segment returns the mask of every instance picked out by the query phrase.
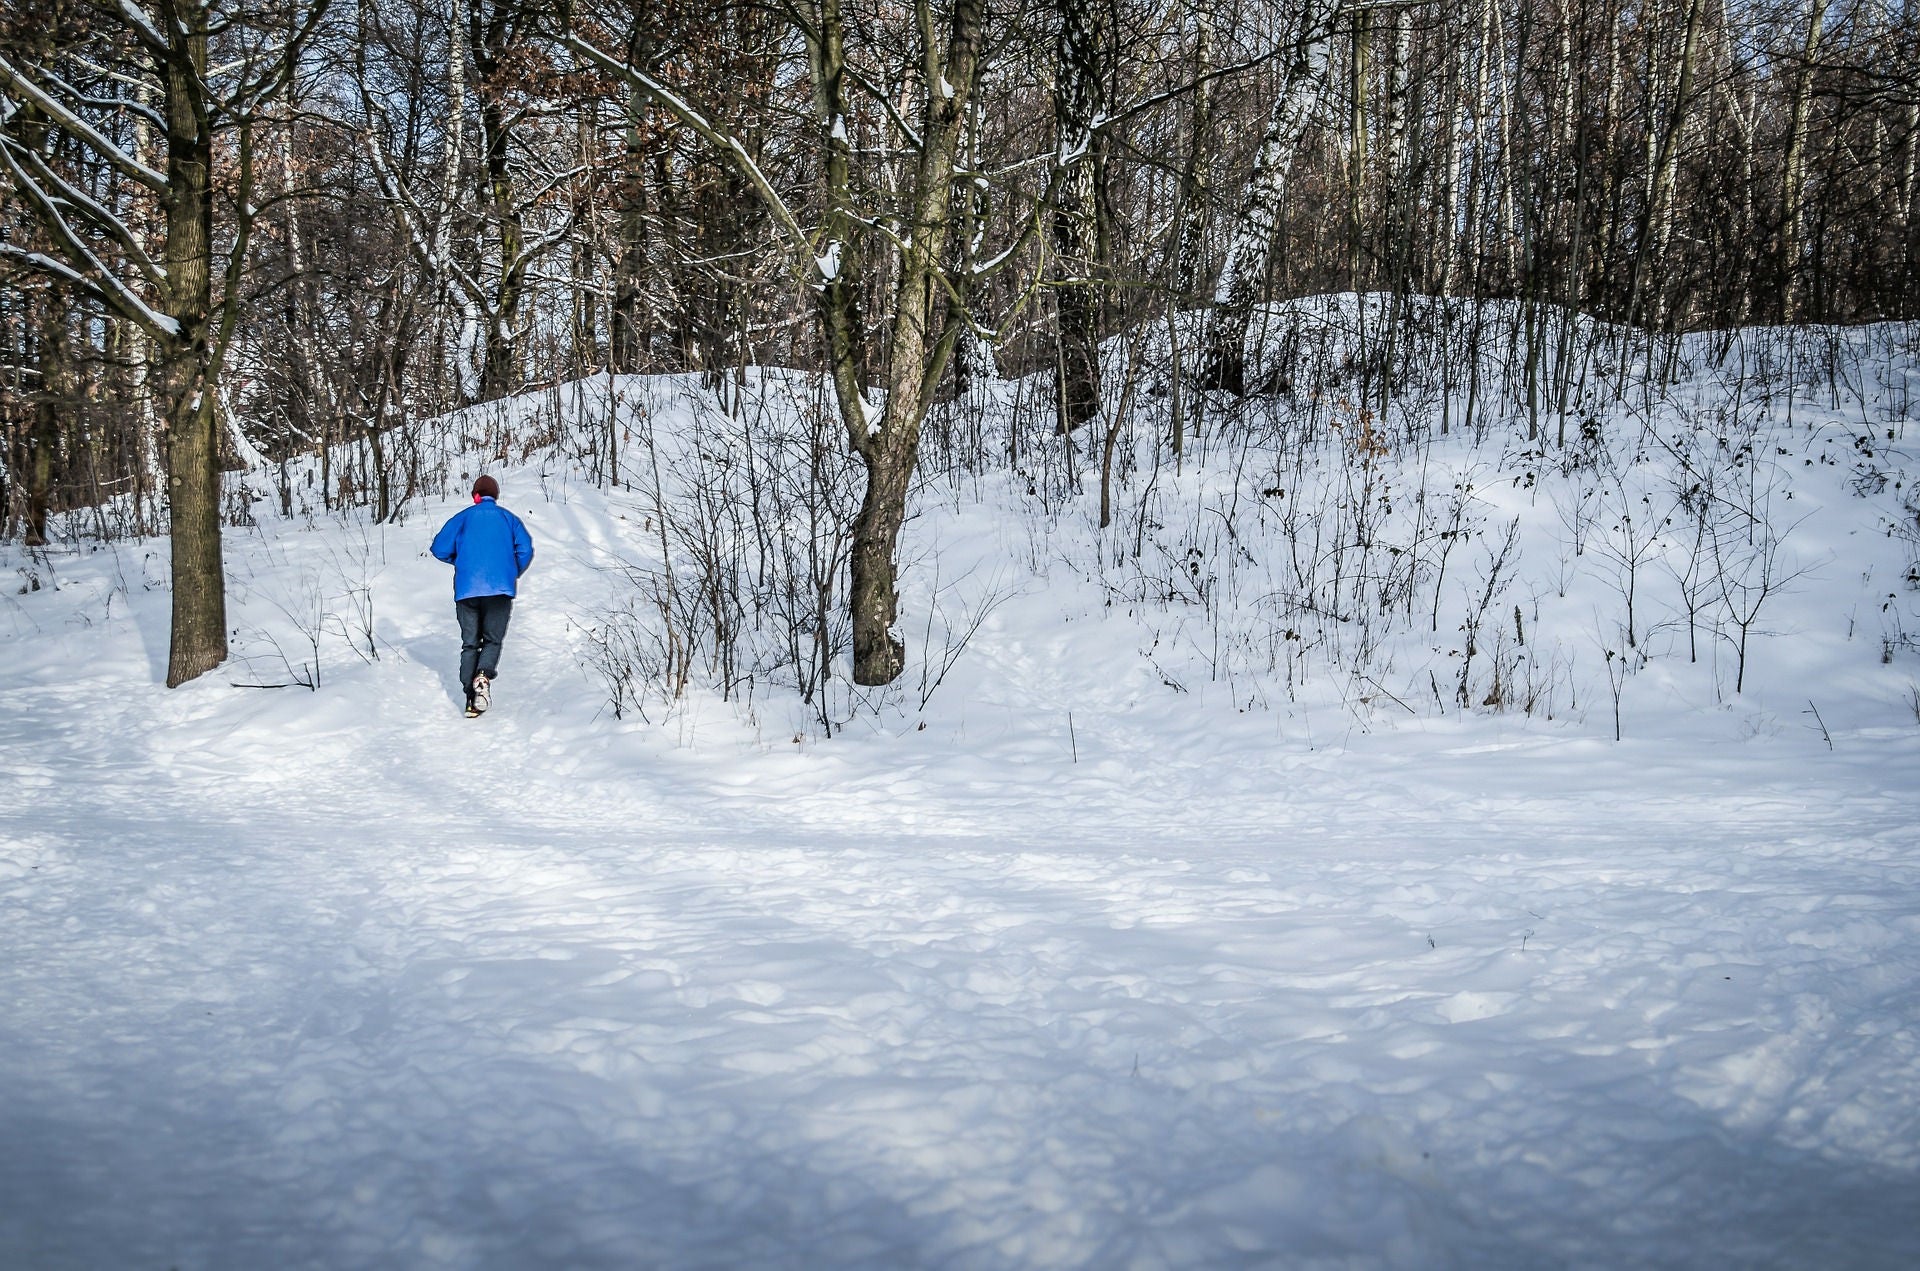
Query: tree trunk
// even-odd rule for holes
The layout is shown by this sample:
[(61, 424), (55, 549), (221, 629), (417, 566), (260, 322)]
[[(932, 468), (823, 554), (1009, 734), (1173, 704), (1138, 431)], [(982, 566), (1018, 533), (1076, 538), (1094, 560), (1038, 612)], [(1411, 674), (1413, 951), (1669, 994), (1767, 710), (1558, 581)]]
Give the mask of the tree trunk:
[(1338, 4), (1332, 0), (1299, 0), (1292, 44), (1282, 68), (1282, 84), (1273, 106), (1216, 287), (1204, 376), (1207, 385), (1244, 395), (1246, 344), (1253, 311), (1263, 297), (1267, 267), (1286, 200), (1288, 172), (1307, 117), (1324, 83)]
[(226, 660), (227, 638), (219, 511), (220, 489), (213, 364), (210, 351), (213, 151), (205, 96), (208, 12), (194, 0), (170, 0), (168, 18), (181, 35), (170, 44), (166, 61), (167, 185), (165, 200), (167, 284), (164, 313), (177, 325), (177, 333), (159, 349), (158, 383), (165, 406), (167, 476), (171, 530), (172, 616), (167, 686), (175, 687), (204, 673)]
[(1060, 0), (1054, 100), (1058, 176), (1051, 231), (1056, 259), (1059, 342), (1056, 381), (1058, 431), (1068, 432), (1098, 415), (1100, 406), (1099, 329), (1100, 294), (1099, 163), (1092, 130), (1105, 109), (1105, 91), (1099, 63), (1106, 6), (1073, 0)]
[(44, 298), (40, 326), (38, 354), (39, 384), (26, 432), (25, 463), (21, 476), (25, 505), (24, 543), (28, 546), (43, 546), (48, 540), (48, 519), (51, 510), (54, 462), (59, 447), (61, 414), (70, 403), (69, 315), (65, 296), (51, 292)]
[[(1369, 159), (1370, 140), (1367, 113), (1367, 95), (1372, 34), (1372, 13), (1363, 7), (1352, 15), (1348, 96), (1348, 141), (1346, 269), (1349, 290), (1358, 296), (1364, 289), (1361, 267), (1363, 240), (1365, 230), (1364, 197)], [(1360, 303), (1355, 310), (1361, 323), (1363, 353), (1366, 306)]]
[(977, 81), (970, 91), (962, 158), (967, 174), (953, 197), (955, 231), (958, 237), (957, 268), (952, 277), (953, 303), (961, 309), (968, 323), (960, 336), (958, 354), (953, 361), (955, 394), (965, 397), (979, 381), (991, 381), (998, 375), (992, 346), (976, 332), (970, 311), (975, 297), (974, 272), (992, 211), (984, 180), (979, 176), (981, 120)]
[(1779, 269), (1779, 311), (1782, 324), (1791, 324), (1796, 318), (1795, 286), (1800, 250), (1800, 199), (1803, 176), (1803, 161), (1810, 111), (1814, 62), (1818, 57), (1829, 0), (1811, 0), (1801, 65), (1796, 70), (1791, 108), (1791, 122), (1784, 162)]
[(850, 561), (850, 600), (852, 635), (853, 677), (856, 684), (875, 686), (890, 683), (904, 671), (906, 650), (897, 628), (898, 605), (896, 555), (899, 533), (904, 523), (907, 494), (914, 466), (913, 456), (897, 444), (885, 448), (871, 447), (861, 453), (867, 481), (862, 503), (852, 527)]
[[(960, 329), (958, 314), (949, 314), (943, 330), (935, 331), (933, 301), (944, 256), (955, 171), (978, 54), (986, 0), (956, 0), (944, 51), (937, 46), (931, 21), (922, 21), (926, 108), (909, 193), (910, 213), (898, 254), (883, 406), (871, 411), (861, 390), (858, 331), (844, 268), (836, 265), (821, 292), (836, 394), (851, 446), (866, 468), (867, 486), (851, 534), (850, 591), (854, 682), (868, 687), (892, 683), (905, 668), (905, 646), (897, 630), (897, 545), (918, 453), (920, 429)], [(828, 138), (829, 232), (836, 244), (852, 225), (848, 182), (850, 156), (840, 84), (845, 62), (838, 0), (826, 0), (816, 67)]]
[(520, 310), (525, 290), (526, 253), (525, 234), (508, 155), (513, 141), (507, 95), (516, 89), (504, 64), (515, 45), (519, 14), (507, 0), (501, 0), (482, 17), (477, 11), (471, 24), (473, 57), (478, 78), (486, 198), (490, 202), (498, 256), (491, 294), (483, 302), (486, 325), (480, 396), (487, 401), (511, 395), (523, 386), (519, 340)]
[[(615, 280), (611, 305), (610, 366), (615, 373), (634, 373), (643, 369), (646, 352), (647, 201), (646, 160), (646, 99), (638, 88), (628, 84), (626, 95), (625, 160), (617, 196), (620, 201), (614, 257)], [(637, 36), (629, 55), (636, 65), (645, 66), (647, 42)]]
[[(1664, 128), (1658, 132), (1636, 257), (1628, 311), (1629, 324), (1641, 319), (1650, 271), (1666, 264), (1663, 259), (1672, 228), (1671, 191), (1689, 106), (1705, 7), (1704, 0), (1689, 0), (1686, 28), (1674, 96)], [(1649, 329), (1664, 327), (1667, 314), (1667, 289), (1655, 290), (1651, 314), (1645, 318)]]
[(1199, 286), (1205, 258), (1205, 241), (1210, 183), (1210, 134), (1214, 97), (1214, 83), (1211, 77), (1214, 22), (1211, 6), (1203, 2), (1195, 8), (1195, 78), (1199, 81), (1193, 95), (1190, 150), (1184, 167), (1178, 203), (1179, 225), (1174, 287), (1180, 298), (1189, 297)]

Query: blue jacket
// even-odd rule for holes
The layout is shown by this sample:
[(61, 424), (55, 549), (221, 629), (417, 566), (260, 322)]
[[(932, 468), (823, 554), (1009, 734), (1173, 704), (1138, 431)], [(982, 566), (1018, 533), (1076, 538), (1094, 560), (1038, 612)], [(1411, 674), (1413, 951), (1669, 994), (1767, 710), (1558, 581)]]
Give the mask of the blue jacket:
[(455, 515), (437, 532), (430, 549), (436, 558), (455, 565), (454, 586), (456, 600), (495, 595), (515, 596), (518, 577), (530, 566), (534, 553), (530, 535), (518, 517), (489, 498), (484, 498)]

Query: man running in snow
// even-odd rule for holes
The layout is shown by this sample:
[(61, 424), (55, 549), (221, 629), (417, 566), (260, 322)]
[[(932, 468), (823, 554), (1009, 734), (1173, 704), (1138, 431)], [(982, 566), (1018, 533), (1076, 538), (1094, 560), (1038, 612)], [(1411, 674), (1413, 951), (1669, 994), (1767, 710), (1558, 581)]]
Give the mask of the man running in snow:
[(472, 487), (473, 504), (449, 519), (436, 535), (430, 550), (437, 559), (455, 565), (454, 588), (462, 645), (459, 676), (466, 695), (466, 715), (471, 718), (485, 711), (490, 704), (490, 681), (495, 677), (519, 577), (529, 567), (534, 553), (530, 535), (519, 518), (497, 504), (499, 485), (493, 476), (481, 474)]

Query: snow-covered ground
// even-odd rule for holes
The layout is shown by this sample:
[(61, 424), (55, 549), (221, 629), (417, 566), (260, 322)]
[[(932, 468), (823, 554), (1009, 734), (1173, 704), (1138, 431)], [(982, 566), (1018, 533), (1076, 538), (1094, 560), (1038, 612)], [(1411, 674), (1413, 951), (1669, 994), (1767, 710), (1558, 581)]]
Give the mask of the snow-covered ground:
[[(1460, 437), (1422, 458), (1479, 474), (1488, 504), (1435, 596), (1471, 608), (1511, 519), (1527, 562), (1496, 611), (1518, 608), (1554, 713), (1457, 702), (1457, 622), (1404, 623), (1356, 676), (1250, 655), (1261, 579), (1203, 601), (1152, 596), (1098, 547), (1089, 492), (1037, 511), (1018, 481), (929, 487), (909, 535), (906, 629), (959, 656), (924, 704), (917, 683), (849, 708), (831, 738), (774, 688), (725, 702), (697, 678), (684, 700), (615, 718), (582, 643), (659, 540), (644, 497), (584, 480), (571, 459), (519, 452), (493, 468), (537, 539), (490, 715), (460, 718), (448, 576), (424, 545), (458, 500), (435, 497), (400, 524), (269, 515), (230, 533), (236, 662), (177, 691), (159, 688), (168, 626), (163, 541), (0, 551), (0, 1266), (30, 1268), (1909, 1267), (1920, 1264), (1920, 743), (1908, 543), (1885, 531), (1904, 494), (1910, 422), (1868, 449), (1886, 488), (1819, 456), (1881, 418), (1857, 412), (1766, 426), (1791, 535), (1738, 694), (1728, 637), (1688, 660), (1673, 576), (1644, 561), (1641, 625), (1616, 737), (1609, 645), (1633, 534), (1579, 517), (1581, 479), (1507, 481), (1529, 458)], [(1226, 449), (1163, 477), (1153, 532), (1201, 535), (1239, 459)], [(1247, 514), (1235, 538), (1258, 571), (1284, 535)], [(667, 426), (691, 389), (660, 382), (650, 418)], [(935, 593), (964, 633), (922, 632)], [(233, 687), (317, 677), (317, 691)], [(1350, 654), (1365, 632), (1319, 636)]]

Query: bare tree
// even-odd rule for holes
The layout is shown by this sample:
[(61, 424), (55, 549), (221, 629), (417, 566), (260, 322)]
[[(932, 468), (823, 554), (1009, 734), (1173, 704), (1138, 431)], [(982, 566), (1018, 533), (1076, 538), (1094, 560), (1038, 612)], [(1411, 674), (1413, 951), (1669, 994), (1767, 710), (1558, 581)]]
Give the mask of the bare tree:
[(1809, 0), (1809, 10), (1800, 64), (1794, 70), (1789, 132), (1782, 164), (1783, 172), (1781, 204), (1779, 310), (1782, 323), (1792, 323), (1795, 313), (1796, 262), (1801, 249), (1801, 195), (1812, 92), (1814, 67), (1819, 55), (1829, 0)]
[(1104, 120), (1107, 104), (1101, 59), (1107, 9), (1104, 3), (1079, 0), (1055, 0), (1059, 25), (1053, 98), (1056, 143), (1052, 243), (1056, 259), (1056, 293), (1059, 318), (1059, 347), (1056, 370), (1058, 431), (1067, 432), (1098, 416), (1100, 408), (1100, 241), (1100, 173), (1103, 165), (1096, 146), (1095, 128)]
[[(905, 647), (897, 629), (897, 544), (918, 452), (920, 432), (965, 317), (955, 308), (942, 313), (946, 238), (957, 161), (981, 43), (985, 0), (958, 0), (939, 14), (924, 2), (917, 10), (906, 76), (916, 80), (923, 109), (916, 125), (908, 128), (893, 115), (884, 126), (898, 132), (909, 153), (893, 207), (862, 213), (856, 181), (850, 97), (858, 76), (848, 62), (848, 22), (840, 0), (820, 0), (796, 22), (806, 37), (822, 163), (824, 214), (817, 229), (809, 233), (745, 147), (724, 124), (647, 73), (605, 52), (585, 30), (570, 23), (564, 43), (583, 60), (620, 77), (706, 139), (739, 168), (783, 231), (794, 275), (815, 293), (832, 386), (850, 447), (861, 461), (867, 478), (849, 552), (854, 680), (863, 685), (890, 684), (905, 668)], [(877, 391), (870, 391), (868, 339), (861, 311), (861, 274), (876, 238), (881, 239), (893, 279), (884, 366)]]
[(1205, 383), (1237, 393), (1246, 393), (1245, 368), (1246, 341), (1254, 310), (1265, 292), (1267, 266), (1285, 207), (1289, 174), (1306, 120), (1324, 89), (1339, 6), (1337, 0), (1296, 0), (1287, 11), (1290, 17), (1287, 51), (1280, 64), (1280, 83), (1232, 231), (1215, 293), (1209, 330)]
[[(242, 2), (203, 4), (193, 0), (126, 0), (67, 8), (42, 36), (12, 27), (0, 67), (0, 155), (10, 188), (36, 216), (49, 244), (43, 253), (0, 242), (0, 250), (136, 326), (153, 345), (153, 382), (165, 431), (173, 600), (167, 684), (175, 687), (217, 666), (226, 657), (225, 593), (220, 541), (218, 401), (224, 364), (239, 318), (240, 288), (252, 219), (254, 125), (327, 7), (316, 0), (292, 31)], [(48, 159), (56, 136), (114, 172), (151, 208), (160, 228), (158, 248), (152, 249), (128, 208), (101, 201)], [(61, 66), (70, 57), (112, 66), (145, 91), (102, 100), (76, 91)], [(147, 163), (128, 146), (124, 122), (138, 115), (166, 139), (161, 166)], [(216, 180), (224, 171), (234, 184), (222, 249), (216, 238)], [(218, 43), (224, 62), (212, 65), (209, 51)], [(216, 130), (228, 134), (217, 152)]]

